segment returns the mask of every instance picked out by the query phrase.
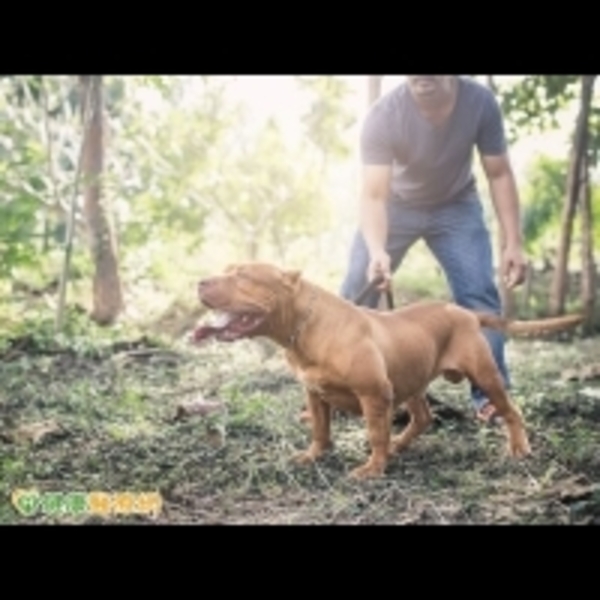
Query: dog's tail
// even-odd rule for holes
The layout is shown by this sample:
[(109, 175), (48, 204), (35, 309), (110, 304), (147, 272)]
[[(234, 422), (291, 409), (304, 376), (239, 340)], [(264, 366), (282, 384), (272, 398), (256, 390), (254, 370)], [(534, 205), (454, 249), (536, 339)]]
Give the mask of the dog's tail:
[(517, 320), (512, 320), (489, 313), (474, 311), (474, 313), (478, 319), (481, 326), (501, 331), (507, 334), (515, 336), (535, 337), (547, 335), (572, 329), (583, 322), (584, 318), (582, 314), (575, 314), (527, 321)]

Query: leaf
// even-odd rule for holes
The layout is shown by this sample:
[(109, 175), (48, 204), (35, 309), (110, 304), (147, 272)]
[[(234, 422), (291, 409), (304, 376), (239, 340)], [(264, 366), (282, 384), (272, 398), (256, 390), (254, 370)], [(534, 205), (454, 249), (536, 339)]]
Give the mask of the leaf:
[(597, 388), (593, 388), (587, 387), (580, 390), (579, 389), (579, 394), (580, 394), (589, 398), (600, 400), (600, 389)]
[(6, 440), (12, 443), (28, 443), (39, 444), (49, 437), (64, 436), (66, 432), (55, 420), (48, 420), (44, 421), (20, 425), (11, 431), (7, 432), (3, 434)]
[(215, 413), (226, 411), (226, 407), (221, 401), (210, 401), (206, 400), (201, 396), (200, 396), (190, 401), (180, 402), (177, 406), (176, 414), (173, 420), (181, 420), (193, 415), (199, 415), (203, 417)]
[(579, 381), (600, 379), (600, 363), (592, 363), (580, 368), (573, 368), (567, 369), (562, 373), (561, 378), (566, 381), (579, 380)]
[(498, 94), (502, 110), (506, 117), (508, 138), (513, 142), (522, 133), (526, 134), (556, 127), (558, 123), (557, 115), (568, 103), (576, 97), (577, 82), (580, 76), (573, 75), (565, 76), (544, 75), (540, 76), (526, 76), (518, 82), (507, 86), (499, 86)]

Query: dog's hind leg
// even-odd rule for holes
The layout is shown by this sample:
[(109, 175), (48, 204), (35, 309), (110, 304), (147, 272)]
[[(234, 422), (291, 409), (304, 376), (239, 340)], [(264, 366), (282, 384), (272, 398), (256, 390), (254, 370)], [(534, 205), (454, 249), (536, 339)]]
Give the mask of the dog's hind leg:
[(508, 446), (510, 454), (515, 457), (522, 457), (528, 455), (531, 451), (522, 415), (509, 396), (488, 344), (482, 334), (476, 341), (469, 345), (469, 359), (464, 370), (465, 374), (469, 380), (483, 391), (505, 424), (508, 440)]
[(389, 453), (393, 455), (405, 449), (415, 438), (426, 430), (432, 421), (432, 416), (429, 404), (424, 394), (410, 398), (406, 403), (406, 408), (410, 416), (410, 420), (407, 426), (397, 435), (391, 438)]

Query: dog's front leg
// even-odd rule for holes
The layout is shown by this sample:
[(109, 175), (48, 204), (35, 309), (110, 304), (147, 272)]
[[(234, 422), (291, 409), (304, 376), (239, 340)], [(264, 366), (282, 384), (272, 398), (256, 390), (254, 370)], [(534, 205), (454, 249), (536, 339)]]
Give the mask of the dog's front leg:
[(319, 457), (327, 450), (332, 448), (331, 435), (331, 408), (329, 404), (323, 400), (319, 394), (313, 391), (308, 391), (306, 401), (310, 414), (310, 419), (312, 426), (312, 440), (308, 449), (294, 456), (293, 460), (298, 463), (303, 464), (315, 461)]
[(359, 397), (366, 424), (369, 441), (371, 448), (371, 454), (367, 462), (350, 473), (349, 477), (355, 479), (362, 479), (383, 476), (387, 464), (390, 445), (391, 425), (393, 414), (393, 405), (392, 400), (388, 395), (382, 396), (367, 395)]

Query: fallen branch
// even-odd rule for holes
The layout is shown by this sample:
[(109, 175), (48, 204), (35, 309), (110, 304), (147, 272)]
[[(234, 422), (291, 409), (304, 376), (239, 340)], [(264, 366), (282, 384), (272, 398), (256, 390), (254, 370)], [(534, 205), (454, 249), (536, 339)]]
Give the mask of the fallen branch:
[(40, 443), (49, 437), (63, 437), (68, 434), (65, 429), (53, 419), (49, 420), (21, 425), (11, 430), (0, 433), (0, 438), (6, 442), (14, 444), (31, 443), (35, 445)]
[(600, 363), (596, 363), (587, 365), (579, 369), (575, 368), (567, 369), (561, 374), (561, 379), (565, 381), (573, 381), (575, 380), (582, 381), (600, 379)]

